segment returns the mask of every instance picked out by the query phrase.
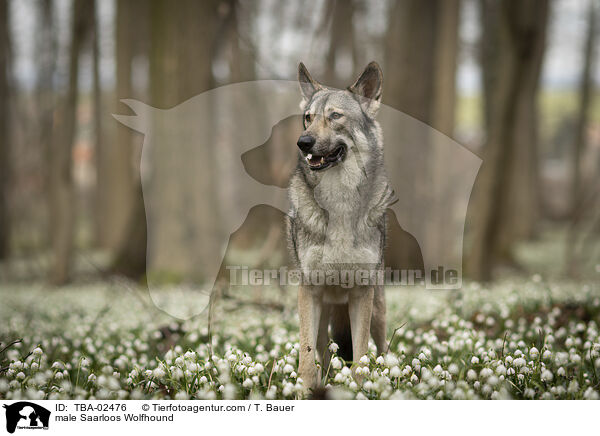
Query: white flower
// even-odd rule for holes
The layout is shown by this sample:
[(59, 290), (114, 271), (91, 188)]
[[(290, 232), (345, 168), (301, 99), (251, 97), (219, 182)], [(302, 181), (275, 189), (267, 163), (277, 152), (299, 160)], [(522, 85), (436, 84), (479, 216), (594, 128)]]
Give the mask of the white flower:
[(584, 393), (583, 398), (587, 400), (598, 400), (600, 397), (600, 396), (597, 391), (596, 391), (591, 387), (589, 387)]
[(160, 366), (155, 369), (154, 368), (153, 375), (154, 377), (160, 379), (164, 377), (165, 376), (165, 372)]
[(507, 371), (506, 367), (502, 364), (500, 364), (496, 369), (496, 373), (499, 375), (506, 375)]
[(337, 352), (339, 348), (338, 344), (335, 343), (335, 342), (331, 342), (333, 343), (329, 344), (329, 351), (332, 353), (337, 353)]
[(383, 356), (379, 356), (378, 358), (377, 356), (376, 363), (379, 365), (383, 365), (385, 364), (385, 360)]
[(544, 381), (549, 382), (553, 380), (553, 375), (551, 371), (547, 370), (543, 370), (541, 374), (541, 380)]
[(33, 355), (37, 357), (41, 356), (43, 354), (43, 350), (39, 347), (36, 347), (32, 352)]
[(341, 369), (341, 374), (342, 374), (347, 377), (351, 375), (351, 370), (347, 367), (346, 366)]
[(399, 367), (397, 366), (393, 366), (390, 371), (390, 376), (396, 378), (394, 377), (398, 377), (401, 375), (401, 371)]
[(573, 380), (569, 383), (568, 388), (568, 392), (571, 393), (577, 393), (579, 390), (579, 383), (575, 380)]
[(342, 361), (337, 357), (333, 357), (331, 360), (331, 367), (335, 369), (341, 369), (342, 367)]
[(23, 380), (27, 377), (26, 376), (23, 372), (19, 372), (16, 376), (17, 379), (19, 380)]
[(486, 383), (491, 386), (495, 386), (497, 385), (499, 381), (498, 377), (491, 375), (487, 380), (487, 382)]
[(479, 358), (477, 356), (473, 356), (471, 359), (471, 363), (474, 364), (478, 364), (479, 362)]
[(363, 365), (368, 365), (369, 363), (369, 358), (365, 355), (364, 355), (360, 358), (359, 362)]
[(390, 353), (388, 353), (385, 358), (386, 363), (390, 368), (394, 366), (399, 364), (398, 358), (397, 357)]
[(249, 378), (248, 378), (243, 381), (242, 386), (247, 389), (248, 389), (252, 388), (253, 384), (253, 381)]
[(293, 372), (294, 370), (293, 366), (289, 364), (286, 364), (283, 369), (283, 371), (285, 374), (289, 374)]
[(539, 356), (539, 352), (537, 348), (536, 347), (532, 347), (529, 351), (529, 354), (531, 358), (535, 359)]
[(564, 367), (561, 366), (557, 371), (557, 375), (563, 377), (566, 375), (566, 371)]
[(547, 360), (551, 358), (552, 356), (552, 352), (550, 350), (546, 349), (543, 353), (542, 357), (543, 357), (544, 360)]
[(514, 358), (513, 364), (514, 362), (514, 366), (518, 368), (526, 365), (526, 362), (524, 358), (520, 357), (519, 357), (515, 359)]
[(493, 371), (489, 368), (485, 367), (487, 368), (483, 368), (480, 372), (480, 377), (485, 378), (487, 378), (493, 375)]
[(471, 381), (472, 381), (476, 380), (478, 376), (477, 375), (476, 371), (472, 370), (474, 369), (469, 369), (467, 372), (467, 379)]

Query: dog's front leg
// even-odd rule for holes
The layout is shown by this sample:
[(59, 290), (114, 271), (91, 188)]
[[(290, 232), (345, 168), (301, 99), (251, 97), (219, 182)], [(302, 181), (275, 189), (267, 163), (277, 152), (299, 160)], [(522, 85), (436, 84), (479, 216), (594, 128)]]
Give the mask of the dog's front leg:
[(349, 314), (351, 329), (353, 356), (353, 360), (356, 364), (362, 356), (366, 354), (368, 350), (368, 342), (370, 334), (370, 326), (373, 307), (374, 290), (372, 287), (366, 288), (362, 287), (352, 289), (349, 294)]
[(299, 377), (302, 378), (305, 387), (309, 388), (313, 388), (317, 386), (317, 368), (315, 362), (315, 353), (318, 331), (322, 308), (322, 295), (314, 288), (307, 286), (300, 286), (298, 293), (298, 305), (300, 329)]

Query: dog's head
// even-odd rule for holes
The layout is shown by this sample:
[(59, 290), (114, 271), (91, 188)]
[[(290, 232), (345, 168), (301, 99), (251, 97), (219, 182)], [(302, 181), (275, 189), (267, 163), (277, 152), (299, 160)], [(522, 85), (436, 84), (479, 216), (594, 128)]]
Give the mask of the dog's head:
[(298, 77), (303, 98), (300, 105), (303, 112), (303, 123), (304, 129), (297, 142), (303, 162), (310, 170), (317, 171), (324, 170), (344, 163), (347, 157), (354, 153), (369, 152), (365, 148), (376, 142), (376, 138), (369, 138), (368, 135), (376, 135), (375, 119), (381, 100), (383, 77), (381, 69), (376, 62), (370, 62), (353, 85), (344, 90), (330, 89), (316, 82), (302, 63), (299, 64)]

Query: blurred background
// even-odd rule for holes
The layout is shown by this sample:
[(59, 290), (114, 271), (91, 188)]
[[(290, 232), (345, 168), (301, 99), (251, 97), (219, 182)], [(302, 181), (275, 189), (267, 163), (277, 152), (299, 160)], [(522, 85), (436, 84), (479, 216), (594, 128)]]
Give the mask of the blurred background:
[[(423, 122), (457, 141), (484, 159), (471, 196), (465, 230), (464, 272), (467, 279), (489, 281), (503, 276), (539, 273), (552, 277), (596, 280), (600, 272), (600, 103), (596, 97), (600, 66), (597, 54), (600, 5), (596, 0), (322, 0), (310, 2), (262, 0), (248, 1), (225, 0), (185, 1), (149, 0), (0, 0), (0, 281), (41, 281), (54, 285), (106, 275), (125, 276), (142, 283), (146, 280), (146, 220), (140, 180), (140, 152), (144, 137), (117, 122), (111, 115), (132, 113), (119, 99), (133, 98), (159, 108), (170, 108), (204, 91), (228, 84), (259, 79), (295, 79), (298, 62), (303, 61), (316, 79), (330, 86), (347, 87), (370, 60), (377, 60), (384, 70), (384, 103)], [(281, 215), (268, 208), (255, 208), (230, 242), (227, 256), (252, 267), (278, 266), (285, 255)], [(301, 125), (297, 118), (282, 121), (273, 131), (271, 151), (244, 158), (249, 173), (262, 182), (284, 187), (292, 169), (276, 150), (293, 150)], [(388, 264), (420, 267), (419, 247), (392, 222), (392, 238), (386, 253)], [(165, 247), (168, 262), (161, 267), (164, 281), (181, 282), (192, 278)], [(201, 213), (191, 217), (191, 227), (218, 222), (218, 214)], [(165, 217), (175, 228), (184, 202), (179, 200)], [(217, 148), (201, 150), (207, 157), (228, 151), (226, 141)], [(189, 235), (179, 233), (170, 240), (173, 245), (184, 244)], [(164, 196), (177, 196), (176, 187), (166, 187)]]

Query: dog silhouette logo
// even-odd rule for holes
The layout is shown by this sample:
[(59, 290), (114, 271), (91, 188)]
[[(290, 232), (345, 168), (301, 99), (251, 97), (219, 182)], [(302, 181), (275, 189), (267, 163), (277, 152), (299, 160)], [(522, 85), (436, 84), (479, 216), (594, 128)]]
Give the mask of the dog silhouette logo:
[(22, 401), (7, 405), (2, 405), (6, 410), (6, 428), (9, 433), (14, 433), (16, 429), (48, 429), (51, 412), (43, 407), (31, 402)]
[[(274, 183), (262, 174), (250, 173), (246, 165), (256, 151), (264, 165), (277, 166), (277, 172), (283, 174), (282, 168), (295, 168), (298, 158), (296, 140), (281, 140), (277, 128), (285, 120), (291, 119), (300, 127), (302, 112), (299, 107), (300, 93), (297, 81), (260, 80), (227, 85), (204, 92), (168, 109), (159, 109), (133, 99), (120, 100), (135, 114), (112, 116), (120, 123), (144, 135), (140, 161), (141, 181), (147, 225), (147, 281), (151, 298), (157, 307), (175, 317), (186, 319), (199, 314), (208, 306), (210, 293), (224, 262), (231, 235), (239, 229), (255, 206), (266, 206), (286, 214), (290, 211), (287, 183)], [(389, 208), (401, 228), (415, 239), (420, 249), (427, 289), (457, 289), (461, 287), (463, 242), (466, 215), (471, 191), (482, 160), (465, 147), (420, 121), (389, 106), (381, 105), (378, 118), (383, 134), (385, 170), (398, 201)], [(171, 277), (194, 278), (207, 284), (193, 308), (169, 303), (181, 288), (181, 299), (185, 298), (185, 285), (169, 288), (172, 299), (164, 299), (163, 279)], [(435, 278), (441, 270), (454, 273), (456, 280), (439, 284)], [(353, 263), (356, 259), (337, 259), (338, 263)], [(364, 166), (367, 178), (371, 170)]]

